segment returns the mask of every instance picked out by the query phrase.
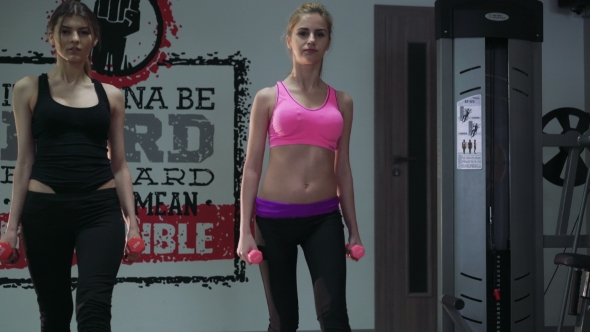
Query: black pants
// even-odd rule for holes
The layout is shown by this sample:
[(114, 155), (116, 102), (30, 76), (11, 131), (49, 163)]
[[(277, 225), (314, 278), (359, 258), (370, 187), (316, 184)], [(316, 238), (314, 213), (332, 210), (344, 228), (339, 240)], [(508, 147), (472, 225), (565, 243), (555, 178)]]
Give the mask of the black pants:
[(111, 309), (111, 299), (125, 244), (125, 226), (116, 190), (112, 188), (77, 194), (56, 194), (28, 192), (24, 203), (21, 221), (23, 240), (28, 266), (36, 293), (39, 306), (42, 332), (69, 332), (73, 309), (71, 289), (71, 267), (74, 248), (77, 256), (78, 276), (76, 299), (76, 315), (79, 331), (110, 331)]
[(310, 271), (314, 292), (316, 312), (322, 331), (350, 331), (346, 303), (346, 267), (344, 229), (340, 212), (336, 211), (324, 215), (301, 218), (269, 219), (257, 216), (256, 220), (259, 232), (256, 237), (259, 248), (263, 253), (264, 259), (260, 267), (268, 304), (270, 317), (269, 332), (289, 332), (297, 330), (299, 322), (296, 269), (298, 250), (297, 246), (301, 245)]

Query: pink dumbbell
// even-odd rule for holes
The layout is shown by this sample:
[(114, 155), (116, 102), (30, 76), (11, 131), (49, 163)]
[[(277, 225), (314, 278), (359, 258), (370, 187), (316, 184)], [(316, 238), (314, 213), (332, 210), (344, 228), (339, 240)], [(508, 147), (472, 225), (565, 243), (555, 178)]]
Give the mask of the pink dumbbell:
[[(363, 246), (359, 245), (354, 245), (349, 249), (349, 253), (352, 258), (356, 260), (358, 260), (362, 258), (365, 254), (365, 250)], [(348, 244), (346, 244), (347, 249), (348, 248)]]
[[(139, 255), (144, 251), (145, 247), (145, 243), (142, 238), (139, 238), (135, 237), (130, 239), (127, 243), (128, 252), (135, 255)], [(123, 263), (127, 265), (130, 265), (134, 262), (127, 259), (127, 255), (125, 255), (123, 262)]]
[(248, 259), (251, 264), (258, 264), (262, 261), (263, 257), (262, 253), (258, 250), (254, 249), (254, 250), (249, 251), (248, 255)]
[[(16, 264), (20, 257), (19, 251), (17, 250), (13, 250), (9, 243), (5, 242), (0, 242), (0, 262), (5, 262), (8, 264)], [(13, 254), (14, 252), (14, 256), (13, 258)]]

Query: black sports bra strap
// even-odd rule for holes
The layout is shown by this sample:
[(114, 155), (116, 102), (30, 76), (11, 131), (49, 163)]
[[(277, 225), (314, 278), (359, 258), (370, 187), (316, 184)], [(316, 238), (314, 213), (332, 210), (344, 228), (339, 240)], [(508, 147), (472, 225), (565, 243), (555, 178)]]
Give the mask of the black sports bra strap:
[(91, 79), (94, 84), (96, 93), (97, 93), (99, 100), (99, 102), (105, 102), (110, 113), (110, 104), (105, 90), (101, 82), (95, 79)]
[(49, 94), (49, 88), (48, 77), (46, 73), (44, 73), (39, 76), (38, 87), (38, 96), (44, 96)]

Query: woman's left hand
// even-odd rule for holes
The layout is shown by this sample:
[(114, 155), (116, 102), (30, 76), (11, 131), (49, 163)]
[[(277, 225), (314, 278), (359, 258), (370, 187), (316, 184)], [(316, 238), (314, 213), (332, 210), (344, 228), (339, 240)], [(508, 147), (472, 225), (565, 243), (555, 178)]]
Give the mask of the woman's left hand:
[(349, 249), (353, 247), (354, 245), (358, 245), (363, 246), (359, 235), (357, 234), (353, 234), (349, 235), (349, 236), (347, 252), (347, 257), (355, 261), (358, 261), (358, 259), (353, 258), (350, 254), (350, 253)]

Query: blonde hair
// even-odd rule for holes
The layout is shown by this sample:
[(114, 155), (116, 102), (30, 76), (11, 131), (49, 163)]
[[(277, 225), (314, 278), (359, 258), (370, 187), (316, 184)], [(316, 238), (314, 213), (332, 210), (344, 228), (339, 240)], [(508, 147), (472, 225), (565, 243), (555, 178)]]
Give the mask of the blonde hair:
[(327, 24), (329, 39), (331, 39), (333, 22), (331, 14), (329, 13), (324, 5), (320, 3), (304, 3), (293, 12), (289, 20), (287, 27), (287, 36), (290, 36), (294, 27), (301, 19), (303, 15), (310, 14), (317, 14), (321, 16)]
[[(293, 12), (289, 20), (286, 31), (286, 35), (290, 37), (293, 29), (303, 16), (309, 14), (317, 14), (321, 16), (324, 20), (327, 26), (329, 40), (331, 41), (332, 32), (333, 20), (331, 15), (323, 4), (319, 3), (308, 3), (304, 3), (298, 8)], [(322, 60), (320, 70), (320, 76), (323, 68), (323, 58)]]

